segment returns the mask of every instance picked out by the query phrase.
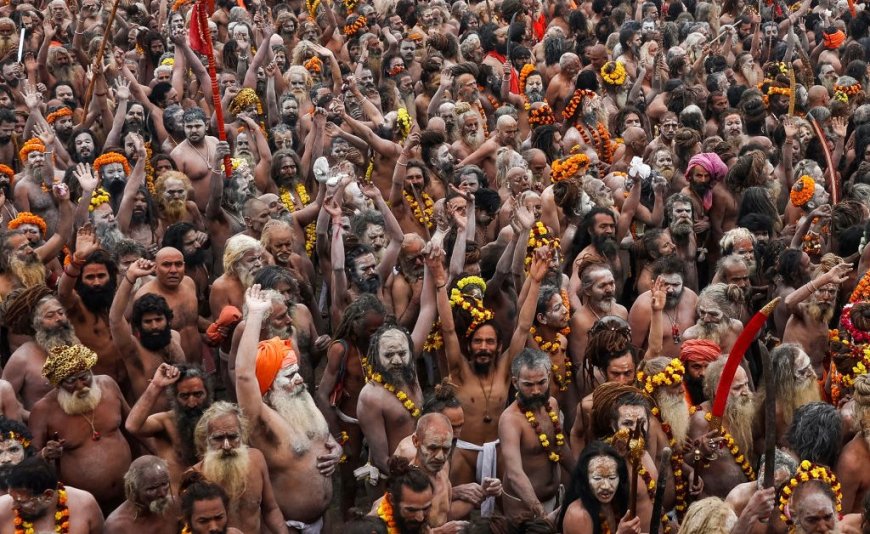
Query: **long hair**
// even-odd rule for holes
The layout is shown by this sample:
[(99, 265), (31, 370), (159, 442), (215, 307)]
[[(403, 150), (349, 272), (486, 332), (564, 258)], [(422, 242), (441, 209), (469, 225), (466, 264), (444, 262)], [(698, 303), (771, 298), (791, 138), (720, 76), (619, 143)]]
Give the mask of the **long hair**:
[(768, 216), (777, 228), (781, 228), (782, 224), (779, 216), (779, 212), (770, 197), (766, 188), (758, 186), (753, 186), (746, 189), (743, 194), (740, 204), (737, 220), (741, 219), (745, 216), (751, 214), (760, 214)]
[(601, 441), (592, 441), (582, 452), (572, 475), (569, 487), (566, 493), (557, 524), (558, 530), (562, 531), (565, 514), (571, 503), (580, 500), (584, 508), (593, 520), (593, 534), (600, 534), (602, 530), (599, 519), (601, 506), (589, 485), (589, 463), (596, 457), (605, 456), (611, 458), (616, 462), (619, 481), (612, 501), (615, 516), (621, 518), (626, 512), (628, 508), (629, 492), (629, 477), (626, 462), (613, 447)]
[[(359, 336), (359, 332), (362, 327), (363, 320), (368, 313), (375, 313), (383, 316), (386, 315), (386, 309), (378, 298), (372, 294), (364, 293), (346, 307), (339, 323), (333, 335), (334, 340), (346, 339), (352, 341), (358, 341)], [(358, 347), (362, 353), (366, 353), (370, 347)]]
[(609, 216), (616, 225), (616, 219), (610, 209), (599, 207), (594, 207), (585, 215), (579, 228), (578, 228), (570, 245), (564, 260), (566, 273), (570, 275), (574, 260), (581, 251), (591, 244), (592, 240), (592, 229), (597, 215), (603, 214)]

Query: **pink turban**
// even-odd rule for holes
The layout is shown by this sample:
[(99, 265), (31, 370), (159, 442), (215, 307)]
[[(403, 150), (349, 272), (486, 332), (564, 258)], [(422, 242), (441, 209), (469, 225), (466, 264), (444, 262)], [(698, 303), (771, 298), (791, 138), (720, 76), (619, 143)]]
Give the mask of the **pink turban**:
[(258, 343), (257, 357), (255, 371), (261, 394), (265, 394), (271, 387), (280, 370), (298, 363), (297, 357), (290, 340), (283, 340), (277, 337)]
[[(722, 161), (718, 154), (712, 152), (708, 153), (700, 153), (692, 156), (687, 166), (685, 177), (691, 182), (690, 177), (691, 171), (695, 166), (699, 166), (706, 170), (711, 176), (711, 186), (724, 178), (728, 171), (727, 167)], [(705, 210), (709, 210), (712, 206), (712, 187), (707, 192), (702, 200)]]
[(714, 361), (719, 358), (722, 353), (720, 346), (712, 341), (704, 339), (692, 339), (686, 340), (682, 343), (680, 355), (680, 359), (685, 362), (704, 362), (709, 363)]

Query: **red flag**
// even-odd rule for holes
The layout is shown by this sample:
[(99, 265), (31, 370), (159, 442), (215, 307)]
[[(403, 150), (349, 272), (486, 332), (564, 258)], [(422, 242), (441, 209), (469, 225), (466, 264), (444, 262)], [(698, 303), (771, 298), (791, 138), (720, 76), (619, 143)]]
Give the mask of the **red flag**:
[[(191, 15), (189, 27), (189, 42), (190, 46), (193, 51), (203, 55), (210, 55), (210, 51), (207, 40), (203, 34), (201, 29), (203, 25), (200, 18), (205, 15), (202, 11), (201, 2), (197, 2), (194, 6)], [(207, 21), (206, 22), (205, 27), (208, 28)]]

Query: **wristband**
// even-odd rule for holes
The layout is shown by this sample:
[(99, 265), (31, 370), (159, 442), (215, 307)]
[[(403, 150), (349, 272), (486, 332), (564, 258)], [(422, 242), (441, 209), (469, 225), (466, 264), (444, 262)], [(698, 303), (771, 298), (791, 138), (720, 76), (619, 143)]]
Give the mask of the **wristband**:
[(809, 283), (814, 293), (817, 289), (815, 285), (814, 280), (811, 280)]
[(130, 283), (131, 286), (135, 285), (135, 282), (130, 280), (128, 276), (127, 277), (126, 272), (124, 277), (127, 282)]
[(76, 258), (74, 254), (71, 258), (71, 264), (76, 267), (80, 269), (82, 267), (86, 264), (86, 260), (80, 260)]
[(78, 279), (81, 273), (80, 270), (77, 274), (72, 274), (69, 270), (70, 265), (71, 266), (75, 266), (72, 264), (64, 267), (63, 271), (65, 275), (73, 279)]

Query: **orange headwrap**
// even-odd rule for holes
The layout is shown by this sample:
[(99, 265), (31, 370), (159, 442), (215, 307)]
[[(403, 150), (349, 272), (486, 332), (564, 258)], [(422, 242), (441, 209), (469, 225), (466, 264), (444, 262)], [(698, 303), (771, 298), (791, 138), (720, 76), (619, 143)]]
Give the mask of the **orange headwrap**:
[(27, 140), (22, 147), (19, 152), (19, 156), (22, 163), (26, 163), (29, 153), (34, 151), (43, 152), (46, 150), (45, 146), (39, 138), (34, 137)]
[(278, 337), (260, 342), (258, 346), (255, 373), (260, 389), (261, 395), (265, 394), (271, 387), (280, 370), (291, 365), (297, 364), (298, 360), (290, 340), (283, 340)]
[(685, 340), (682, 344), (680, 355), (681, 361), (688, 362), (712, 362), (719, 358), (722, 353), (721, 347), (713, 341), (702, 339), (693, 339), (689, 340)]
[(67, 107), (62, 107), (57, 110), (51, 113), (49, 113), (45, 120), (50, 124), (54, 124), (55, 121), (60, 118), (73, 115), (73, 112)]
[(833, 33), (823, 33), (823, 39), (825, 48), (834, 50), (838, 49), (842, 45), (846, 38), (845, 34), (842, 30), (838, 30)]
[(17, 217), (9, 221), (7, 226), (9, 230), (14, 230), (25, 224), (36, 225), (41, 232), (43, 239), (45, 238), (47, 229), (46, 224), (43, 218), (30, 212), (20, 212)]

